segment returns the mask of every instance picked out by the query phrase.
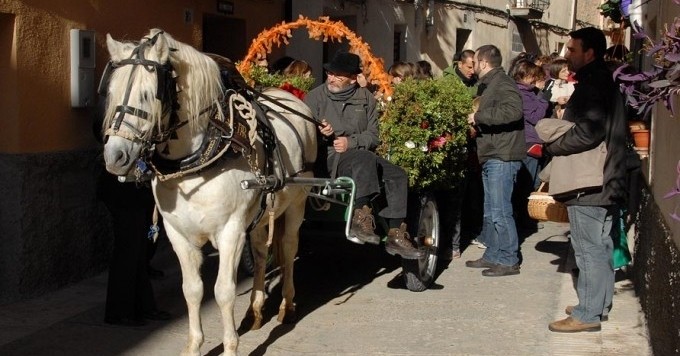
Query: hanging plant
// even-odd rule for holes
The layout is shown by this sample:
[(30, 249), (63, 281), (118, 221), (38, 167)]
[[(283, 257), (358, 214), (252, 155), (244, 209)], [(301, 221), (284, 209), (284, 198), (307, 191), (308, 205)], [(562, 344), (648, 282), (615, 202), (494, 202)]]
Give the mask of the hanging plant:
[(252, 72), (256, 58), (264, 58), (273, 48), (289, 44), (289, 40), (292, 36), (292, 30), (303, 27), (307, 29), (310, 38), (317, 40), (342, 42), (343, 38), (347, 40), (350, 46), (350, 51), (356, 54), (361, 58), (364, 71), (369, 74), (369, 81), (378, 83), (378, 91), (385, 97), (389, 97), (392, 93), (389, 75), (385, 72), (383, 60), (374, 56), (370, 50), (370, 46), (340, 21), (332, 21), (327, 17), (321, 17), (317, 20), (312, 20), (301, 15), (295, 22), (283, 22), (269, 29), (262, 31), (253, 41), (244, 59), (237, 64), (238, 71), (248, 80), (254, 81)]
[(614, 22), (618, 24), (623, 23), (627, 26), (629, 23), (629, 15), (628, 8), (632, 1), (633, 0), (607, 0), (598, 7), (600, 11), (600, 15), (606, 18), (610, 18)]
[(417, 189), (443, 189), (455, 187), (462, 178), (468, 156), (466, 145), (468, 129), (467, 116), (472, 110), (472, 99), (466, 87), (454, 76), (433, 80), (418, 80), (408, 79), (396, 86), (391, 100), (387, 105), (380, 122), (380, 132), (381, 144), (378, 149), (379, 154), (407, 171), (409, 179), (409, 187)]
[[(666, 24), (660, 39), (655, 41), (641, 29), (635, 22), (632, 26), (635, 38), (645, 40), (642, 52), (653, 59), (652, 69), (639, 73), (631, 73), (632, 66), (625, 64), (618, 67), (613, 76), (620, 84), (621, 91), (626, 95), (626, 100), (629, 106), (637, 110), (638, 115), (645, 118), (657, 102), (662, 102), (674, 117), (677, 110), (677, 103), (680, 92), (680, 17), (676, 17), (671, 25)], [(680, 5), (680, 0), (675, 3)]]

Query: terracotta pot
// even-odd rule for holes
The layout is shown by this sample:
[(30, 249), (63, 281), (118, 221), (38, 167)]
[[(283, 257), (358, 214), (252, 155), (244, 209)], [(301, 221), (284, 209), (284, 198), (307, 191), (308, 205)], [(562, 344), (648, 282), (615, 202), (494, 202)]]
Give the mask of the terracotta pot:
[(650, 134), (648, 129), (644, 129), (640, 130), (632, 130), (631, 133), (632, 133), (635, 147), (648, 149), (649, 147), (649, 142)]

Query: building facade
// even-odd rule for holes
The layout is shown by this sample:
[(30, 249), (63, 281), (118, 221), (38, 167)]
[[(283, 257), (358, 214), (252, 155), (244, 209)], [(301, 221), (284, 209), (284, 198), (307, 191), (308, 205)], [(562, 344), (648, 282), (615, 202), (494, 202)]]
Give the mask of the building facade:
[[(104, 173), (101, 146), (93, 137), (93, 106), (98, 99), (94, 91), (108, 58), (105, 41), (108, 32), (117, 40), (139, 40), (152, 28), (162, 28), (180, 40), (200, 49), (235, 56), (245, 53), (250, 40), (262, 29), (281, 21), (284, 17), (284, 0), (269, 0), (141, 2), (126, 0), (113, 2), (50, 0), (41, 1), (1, 0), (0, 5), (0, 134), (0, 294), (0, 303), (35, 296), (100, 272), (107, 267), (112, 241), (109, 214), (97, 197), (97, 179)], [(89, 102), (73, 106), (71, 89), (71, 33), (73, 29), (93, 31), (94, 37), (80, 49), (90, 48), (87, 65), (94, 78), (85, 90), (91, 98)]]
[[(383, 58), (386, 67), (397, 61), (429, 60), (437, 76), (451, 63), (454, 53), (492, 43), (500, 48), (506, 69), (511, 58), (524, 51), (539, 54), (562, 53), (570, 30), (586, 26), (607, 27), (596, 9), (604, 0), (408, 0), (179, 0), (170, 2), (106, 1), (74, 2), (62, 0), (0, 0), (0, 149), (0, 303), (29, 298), (105, 270), (112, 243), (110, 218), (97, 196), (97, 179), (103, 172), (100, 144), (94, 140), (93, 123), (94, 87), (84, 89), (92, 97), (84, 103), (73, 104), (71, 72), (71, 29), (93, 36), (89, 69), (96, 83), (108, 59), (104, 37), (109, 32), (116, 40), (138, 40), (152, 28), (162, 28), (179, 40), (208, 52), (218, 53), (237, 60), (244, 56), (251, 40), (264, 29), (301, 15), (311, 18), (325, 16), (342, 21), (369, 44), (375, 56)], [(669, 217), (677, 210), (677, 202), (663, 196), (676, 185), (680, 124), (660, 105), (652, 118), (652, 142), (649, 157), (643, 160), (642, 197), (636, 217), (635, 244), (635, 264), (636, 286), (647, 315), (655, 354), (671, 354), (680, 349), (680, 315), (677, 311), (680, 281), (680, 222)], [(270, 61), (285, 55), (309, 61), (319, 82), (323, 76), (322, 64), (347, 43), (332, 43), (310, 40), (303, 29), (294, 31), (290, 45), (272, 50)], [(635, 1), (632, 10), (649, 33), (657, 33), (679, 13), (672, 0)]]

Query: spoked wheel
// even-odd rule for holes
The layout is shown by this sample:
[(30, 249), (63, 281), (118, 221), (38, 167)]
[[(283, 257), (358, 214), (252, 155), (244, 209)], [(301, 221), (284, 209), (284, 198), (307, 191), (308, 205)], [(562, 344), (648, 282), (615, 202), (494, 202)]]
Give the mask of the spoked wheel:
[(251, 249), (251, 245), (250, 238), (246, 238), (243, 249), (239, 265), (239, 269), (244, 272), (249, 276), (253, 276), (255, 270), (255, 266), (254, 257)]
[(436, 271), (438, 256), (438, 248), (440, 244), (440, 225), (438, 208), (434, 196), (430, 193), (423, 193), (418, 198), (417, 209), (414, 211), (409, 211), (410, 223), (409, 230), (411, 230), (411, 235), (420, 248), (424, 249), (426, 253), (424, 257), (420, 259), (402, 259), (403, 274), (406, 286), (411, 291), (418, 292), (426, 290), (432, 282)]
[[(245, 241), (240, 261), (239, 269), (243, 272), (248, 276), (253, 276), (255, 271), (255, 259), (252, 252), (250, 238), (247, 237)], [(266, 261), (266, 268), (267, 272), (273, 265), (274, 258), (273, 253), (271, 248)]]

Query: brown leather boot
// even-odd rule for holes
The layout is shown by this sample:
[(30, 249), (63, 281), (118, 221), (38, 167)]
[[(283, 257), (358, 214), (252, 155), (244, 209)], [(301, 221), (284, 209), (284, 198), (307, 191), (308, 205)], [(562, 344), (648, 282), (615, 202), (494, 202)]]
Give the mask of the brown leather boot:
[[(565, 308), (565, 314), (569, 315), (573, 315), (572, 314), (575, 307), (576, 306), (570, 305)], [(608, 321), (608, 315), (604, 315), (604, 314), (600, 316), (600, 321), (602, 322), (604, 322)]]
[(388, 233), (387, 239), (385, 243), (385, 248), (388, 253), (392, 255), (399, 255), (403, 258), (408, 259), (419, 259), (425, 256), (425, 251), (416, 248), (411, 240), (407, 230), (407, 225), (403, 222), (399, 228), (391, 228)]
[(375, 220), (370, 207), (364, 206), (361, 208), (355, 209), (353, 215), (349, 234), (351, 237), (355, 237), (363, 242), (378, 245), (380, 242), (380, 237), (375, 234)]
[(570, 316), (562, 320), (555, 321), (549, 324), (549, 330), (555, 332), (564, 332), (568, 333), (577, 332), (601, 331), (601, 323), (584, 323), (573, 317)]

